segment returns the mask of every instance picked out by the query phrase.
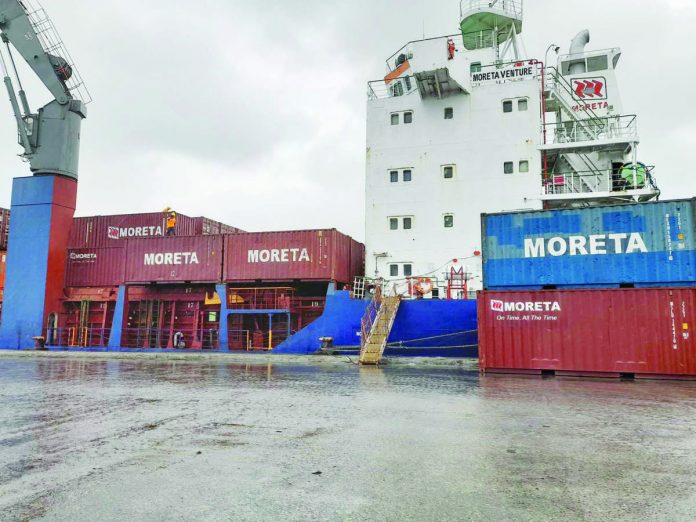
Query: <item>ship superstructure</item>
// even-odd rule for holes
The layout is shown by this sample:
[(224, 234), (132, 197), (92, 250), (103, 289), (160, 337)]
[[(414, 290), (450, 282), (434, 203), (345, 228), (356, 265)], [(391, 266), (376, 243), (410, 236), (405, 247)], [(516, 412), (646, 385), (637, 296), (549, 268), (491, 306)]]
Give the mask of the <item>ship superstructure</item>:
[[(615, 75), (620, 49), (585, 52), (590, 33), (583, 31), (573, 40), (569, 55), (560, 56), (555, 67), (523, 55), (520, 39), (523, 15), (522, 0), (462, 0), (459, 34), (410, 42), (388, 59), (385, 79), (369, 82), (367, 112), (366, 207), (366, 276), (388, 280), (385, 290), (413, 294), (415, 278), (427, 278), (434, 289), (424, 297), (466, 297), (466, 291), (480, 288), (480, 213), (649, 200), (658, 194), (650, 167), (637, 162), (637, 117), (623, 113)], [(466, 282), (452, 295), (453, 273)]]

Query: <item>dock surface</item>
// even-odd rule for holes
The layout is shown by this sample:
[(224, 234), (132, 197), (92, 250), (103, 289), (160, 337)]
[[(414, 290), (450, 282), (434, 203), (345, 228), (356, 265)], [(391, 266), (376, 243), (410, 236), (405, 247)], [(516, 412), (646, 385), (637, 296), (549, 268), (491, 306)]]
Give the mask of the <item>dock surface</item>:
[(265, 356), (167, 358), (141, 354), (1, 353), (0, 358), (0, 520), (575, 520), (692, 520), (696, 507), (696, 383), (533, 378), (509, 376), (479, 376), (474, 362), (400, 360), (378, 367), (358, 367), (346, 358), (288, 358)]

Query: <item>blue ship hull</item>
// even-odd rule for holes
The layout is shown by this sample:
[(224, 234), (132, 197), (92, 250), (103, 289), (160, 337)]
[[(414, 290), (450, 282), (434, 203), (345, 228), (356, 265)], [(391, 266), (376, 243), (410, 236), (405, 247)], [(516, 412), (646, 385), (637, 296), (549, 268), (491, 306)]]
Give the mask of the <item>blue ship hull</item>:
[[(406, 300), (401, 304), (388, 340), (385, 356), (416, 356), (464, 358), (478, 356), (476, 300)], [(285, 354), (313, 354), (322, 352), (321, 337), (332, 337), (334, 346), (328, 349), (331, 353), (353, 355), (359, 353), (361, 321), (369, 302), (365, 300), (353, 300), (347, 291), (339, 291), (328, 295), (324, 313), (319, 318), (275, 348), (272, 353)]]

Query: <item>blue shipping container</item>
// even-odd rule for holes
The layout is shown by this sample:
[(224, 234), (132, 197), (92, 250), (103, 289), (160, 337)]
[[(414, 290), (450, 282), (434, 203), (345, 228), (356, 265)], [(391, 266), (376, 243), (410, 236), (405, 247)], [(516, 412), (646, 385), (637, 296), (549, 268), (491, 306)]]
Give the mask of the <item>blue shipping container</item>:
[(484, 289), (531, 289), (545, 287), (569, 287), (625, 285), (646, 286), (678, 285), (691, 286), (696, 284), (696, 199), (680, 200), (596, 207), (482, 215), (482, 233)]

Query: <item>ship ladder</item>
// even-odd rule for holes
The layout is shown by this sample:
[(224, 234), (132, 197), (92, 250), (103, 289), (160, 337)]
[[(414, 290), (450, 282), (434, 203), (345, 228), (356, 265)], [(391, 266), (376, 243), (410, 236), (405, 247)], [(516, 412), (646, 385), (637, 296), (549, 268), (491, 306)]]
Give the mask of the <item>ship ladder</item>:
[[(401, 302), (401, 296), (382, 297), (374, 320), (365, 335), (361, 339), (361, 348), (359, 362), (365, 365), (377, 365), (380, 363)], [(364, 333), (368, 329), (363, 328)]]

